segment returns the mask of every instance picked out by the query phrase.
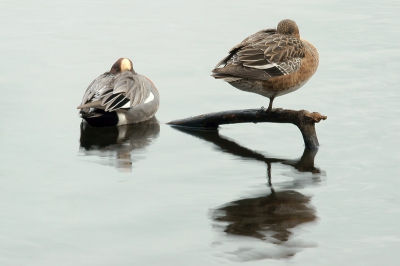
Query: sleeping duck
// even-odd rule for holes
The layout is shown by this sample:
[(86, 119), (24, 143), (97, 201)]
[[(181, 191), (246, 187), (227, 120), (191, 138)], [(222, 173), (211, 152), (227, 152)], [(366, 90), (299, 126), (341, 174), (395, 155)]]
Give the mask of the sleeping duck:
[(248, 37), (229, 51), (229, 55), (224, 58), (217, 64), (212, 72), (212, 76), (217, 79), (222, 79), (238, 89), (259, 94), (269, 98), (270, 100), (267, 112), (271, 112), (274, 98), (297, 90), (307, 82), (317, 70), (319, 59), (318, 53), (316, 49), (312, 44), (301, 38), (297, 24), (292, 20), (286, 19), (278, 23), (277, 29), (270, 29), (262, 30)]
[(154, 116), (158, 109), (160, 100), (159, 93), (152, 81), (146, 77), (135, 72), (131, 60), (124, 58), (120, 58), (115, 62), (110, 71), (104, 73), (94, 80), (88, 87), (83, 97), (82, 102), (76, 109), (80, 109), (80, 115), (90, 126), (98, 127), (117, 126), (142, 122), (148, 120)]

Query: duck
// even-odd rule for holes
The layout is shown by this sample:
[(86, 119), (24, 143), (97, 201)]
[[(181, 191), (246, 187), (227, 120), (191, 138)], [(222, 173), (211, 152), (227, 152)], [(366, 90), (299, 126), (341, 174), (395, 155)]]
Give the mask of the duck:
[(316, 71), (319, 63), (319, 57), (317, 49), (309, 42), (301, 38), (298, 26), (295, 21), (289, 19), (285, 19), (279, 22), (276, 29), (272, 28), (261, 30), (246, 38), (240, 43), (232, 48), (227, 56), (220, 61), (214, 68), (211, 75), (216, 79), (222, 79), (237, 89), (258, 94), (263, 96), (269, 98), (269, 105), (265, 112), (272, 112), (272, 106), (275, 98), (294, 91), (306, 84)]
[(80, 117), (84, 119), (90, 126), (97, 127), (101, 127), (118, 126), (143, 122), (148, 120), (155, 116), (160, 104), (160, 95), (154, 83), (147, 77), (139, 74), (133, 69), (133, 65), (131, 60), (127, 58), (119, 58), (112, 66), (110, 70), (101, 75), (92, 81), (85, 91), (81, 104), (76, 108), (80, 110)]

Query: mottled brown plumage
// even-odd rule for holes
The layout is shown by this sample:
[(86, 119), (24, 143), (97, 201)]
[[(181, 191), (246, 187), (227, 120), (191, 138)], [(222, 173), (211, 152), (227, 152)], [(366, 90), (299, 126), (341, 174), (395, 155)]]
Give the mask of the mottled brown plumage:
[(230, 50), (228, 55), (218, 63), (212, 72), (212, 76), (218, 79), (223, 79), (238, 89), (259, 94), (264, 96), (270, 98), (270, 103), (267, 111), (272, 111), (272, 103), (274, 98), (291, 92), (298, 89), (307, 82), (315, 72), (318, 66), (319, 59), (317, 50), (313, 45), (305, 40), (300, 38), (299, 29), (294, 21), (286, 19), (281, 21), (278, 25), (277, 29), (270, 29), (262, 30), (248, 37)]

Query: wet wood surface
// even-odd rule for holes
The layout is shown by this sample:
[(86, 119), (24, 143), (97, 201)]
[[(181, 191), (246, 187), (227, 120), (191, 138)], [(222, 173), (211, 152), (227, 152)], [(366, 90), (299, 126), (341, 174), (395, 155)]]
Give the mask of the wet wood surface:
[(328, 117), (316, 112), (311, 113), (306, 110), (290, 110), (277, 108), (272, 110), (271, 112), (266, 112), (266, 110), (261, 108), (262, 109), (256, 109), (234, 110), (211, 113), (201, 115), (182, 119), (174, 120), (168, 123), (169, 125), (188, 128), (204, 130), (217, 130), (219, 126), (225, 124), (248, 123), (261, 123), (265, 122), (276, 123), (290, 123), (296, 125), (302, 133), (303, 139), (306, 147), (310, 149), (318, 149), (319, 144), (315, 128), (315, 123), (318, 123), (322, 120), (324, 120)]

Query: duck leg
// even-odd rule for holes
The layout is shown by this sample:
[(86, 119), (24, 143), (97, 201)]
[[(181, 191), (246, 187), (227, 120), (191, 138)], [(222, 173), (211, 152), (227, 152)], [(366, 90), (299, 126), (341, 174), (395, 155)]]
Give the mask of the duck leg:
[(268, 184), (269, 188), (270, 186), (271, 193), (274, 193), (275, 191), (272, 185), (271, 168), (271, 164), (270, 162), (266, 162), (267, 164), (267, 170)]
[(268, 108), (266, 111), (267, 112), (271, 112), (272, 110), (272, 104), (275, 97), (268, 98), (270, 99), (270, 100)]

